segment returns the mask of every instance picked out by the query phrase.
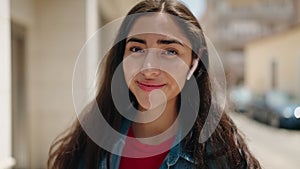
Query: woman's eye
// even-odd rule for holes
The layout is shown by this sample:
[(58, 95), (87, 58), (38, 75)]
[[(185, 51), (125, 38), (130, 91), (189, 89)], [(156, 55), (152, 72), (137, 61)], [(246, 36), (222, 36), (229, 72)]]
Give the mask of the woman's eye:
[(175, 50), (171, 49), (169, 50), (164, 50), (163, 54), (168, 55), (178, 55), (178, 52)]
[(144, 53), (144, 50), (142, 48), (138, 47), (132, 47), (129, 49), (131, 52), (138, 53)]

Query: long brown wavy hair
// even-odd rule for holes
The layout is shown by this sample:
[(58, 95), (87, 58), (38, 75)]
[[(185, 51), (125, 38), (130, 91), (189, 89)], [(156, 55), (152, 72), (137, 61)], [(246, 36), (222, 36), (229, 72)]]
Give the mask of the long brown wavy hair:
[[(244, 140), (238, 131), (236, 126), (224, 111), (218, 108), (218, 103), (212, 100), (214, 92), (211, 89), (211, 83), (208, 72), (208, 52), (204, 52), (201, 57), (201, 61), (193, 75), (196, 79), (199, 91), (200, 100), (194, 100), (194, 104), (199, 104), (198, 115), (195, 123), (192, 128), (182, 142), (184, 147), (184, 151), (190, 154), (194, 159), (194, 164), (195, 168), (209, 168), (209, 163), (214, 162), (218, 168), (225, 168), (225, 166), (236, 169), (243, 168), (261, 168), (259, 163), (253, 156), (248, 149)], [(97, 104), (93, 104), (91, 109), (86, 109), (84, 115), (83, 119), (91, 120), (92, 124), (98, 124), (90, 118), (94, 115), (92, 109), (95, 107), (99, 108), (106, 121), (116, 130), (120, 131), (122, 116), (117, 110), (112, 99), (111, 87), (113, 75), (118, 66), (122, 61), (125, 49), (126, 39), (122, 38), (127, 36), (136, 19), (148, 12), (163, 12), (180, 18), (179, 25), (192, 43), (192, 56), (197, 57), (199, 53), (193, 52), (201, 48), (206, 49), (206, 43), (202, 29), (197, 20), (189, 10), (177, 0), (144, 0), (133, 7), (127, 15), (138, 14), (136, 17), (126, 17), (123, 22), (120, 28), (115, 45), (111, 48), (106, 57), (105, 63), (99, 85), (99, 90), (96, 99)], [(49, 169), (69, 169), (78, 168), (80, 160), (84, 159), (84, 167), (90, 169), (99, 168), (99, 161), (103, 155), (110, 157), (110, 153), (99, 146), (85, 133), (84, 129), (77, 119), (71, 127), (58, 137), (50, 149), (48, 162), (47, 164)], [(202, 143), (197, 142), (211, 107), (214, 107), (214, 111), (216, 115), (221, 115), (221, 119), (216, 129), (206, 142)], [(102, 137), (104, 140), (107, 133), (100, 128)], [(132, 93), (130, 93), (133, 105), (137, 103)], [(225, 161), (221, 156), (226, 157)]]

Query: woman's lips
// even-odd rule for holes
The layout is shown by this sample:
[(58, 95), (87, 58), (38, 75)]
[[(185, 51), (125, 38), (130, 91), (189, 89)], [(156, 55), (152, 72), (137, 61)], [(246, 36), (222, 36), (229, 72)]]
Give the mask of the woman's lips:
[(145, 91), (149, 92), (155, 89), (159, 89), (165, 86), (167, 84), (159, 84), (151, 83), (147, 83), (136, 81), (136, 82), (140, 89), (144, 90)]

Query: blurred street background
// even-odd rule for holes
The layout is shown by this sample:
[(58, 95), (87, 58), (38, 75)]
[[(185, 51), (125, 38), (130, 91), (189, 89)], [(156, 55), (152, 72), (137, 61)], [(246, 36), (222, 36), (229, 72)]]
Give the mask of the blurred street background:
[[(76, 118), (72, 100), (72, 79), (75, 63), (81, 49), (88, 39), (100, 28), (106, 24), (125, 15), (132, 6), (140, 0), (0, 0), (0, 139), (0, 168), (35, 169), (46, 168), (49, 147), (56, 136), (69, 126)], [(229, 107), (234, 111), (229, 113), (239, 128), (244, 134), (251, 150), (257, 157), (265, 169), (298, 169), (300, 165), (300, 31), (300, 0), (182, 0), (193, 12), (197, 16), (205, 34), (213, 43), (223, 63), (227, 80)], [(97, 56), (86, 58), (86, 64), (88, 68), (97, 67)], [(87, 69), (86, 75), (87, 79), (92, 76)]]

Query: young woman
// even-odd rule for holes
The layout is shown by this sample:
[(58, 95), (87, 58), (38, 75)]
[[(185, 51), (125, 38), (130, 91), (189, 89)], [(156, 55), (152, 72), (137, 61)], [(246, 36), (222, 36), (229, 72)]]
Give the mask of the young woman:
[[(69, 168), (86, 168), (90, 169), (99, 168), (121, 169), (136, 168), (202, 168), (213, 169), (222, 168), (231, 169), (261, 168), (259, 163), (249, 151), (243, 139), (231, 119), (221, 110), (218, 102), (213, 100), (212, 83), (209, 76), (208, 69), (209, 58), (204, 35), (198, 21), (187, 8), (178, 1), (164, 0), (145, 0), (133, 7), (125, 18), (121, 26), (114, 45), (107, 54), (95, 104), (91, 104), (66, 133), (52, 145), (48, 162), (48, 168), (62, 169)], [(213, 131), (205, 141), (198, 141), (202, 137), (201, 132), (211, 112), (215, 113), (216, 119), (221, 115), (216, 127), (209, 125)], [(98, 109), (110, 127), (125, 137), (117, 135), (111, 136), (111, 130), (98, 119)], [(130, 102), (122, 101), (123, 96), (127, 96)], [(115, 99), (122, 102), (120, 106), (116, 105)], [(118, 83), (118, 87), (113, 87), (114, 83)], [(113, 146), (104, 147), (104, 143)]]

